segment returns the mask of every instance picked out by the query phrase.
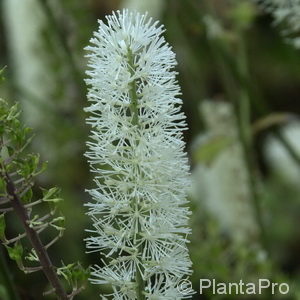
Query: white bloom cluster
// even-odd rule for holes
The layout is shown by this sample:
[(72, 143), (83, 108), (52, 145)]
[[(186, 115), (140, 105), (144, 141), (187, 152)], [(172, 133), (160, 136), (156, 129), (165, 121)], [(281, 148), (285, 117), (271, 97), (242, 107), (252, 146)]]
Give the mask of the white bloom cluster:
[(188, 226), (189, 213), (186, 196), (189, 185), (189, 169), (182, 139), (182, 130), (186, 129), (185, 116), (180, 112), (182, 101), (178, 98), (180, 91), (173, 68), (176, 64), (175, 55), (162, 35), (164, 29), (145, 15), (124, 10), (107, 17), (107, 25), (100, 21), (100, 27), (91, 40), (91, 46), (87, 47), (90, 70), (86, 73), (90, 76), (86, 81), (89, 86), (88, 99), (92, 104), (85, 110), (91, 114), (86, 121), (92, 128), (86, 154), (95, 177), (96, 188), (88, 191), (93, 199), (93, 203), (88, 203), (89, 213), (93, 221), (93, 230), (89, 230), (91, 237), (87, 238), (87, 248), (91, 251), (98, 251), (107, 258), (100, 266), (92, 267), (92, 282), (96, 284), (107, 284), (112, 286), (112, 293), (105, 296), (114, 299), (168, 299), (172, 300), (190, 298), (191, 290), (183, 291), (177, 287), (191, 272), (191, 263), (186, 245), (190, 230)]
[(300, 48), (300, 38), (296, 36), (300, 30), (300, 0), (253, 0), (260, 4), (265, 10), (273, 15), (276, 24), (280, 24), (282, 23), (286, 24), (284, 31), (283, 29), (283, 34), (288, 37), (288, 41), (292, 44), (297, 48)]

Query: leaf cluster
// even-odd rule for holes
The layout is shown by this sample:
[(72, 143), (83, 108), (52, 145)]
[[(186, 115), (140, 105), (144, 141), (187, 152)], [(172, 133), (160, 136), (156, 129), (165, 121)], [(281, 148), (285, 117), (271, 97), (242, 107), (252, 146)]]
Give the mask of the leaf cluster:
[[(46, 268), (42, 261), (40, 252), (44, 252), (44, 256), (48, 257), (48, 249), (52, 246), (62, 237), (65, 230), (64, 224), (65, 219), (59, 209), (59, 205), (62, 200), (59, 187), (52, 187), (47, 189), (38, 187), (36, 183), (36, 177), (45, 171), (46, 167), (46, 163), (42, 163), (38, 154), (30, 153), (27, 149), (32, 139), (31, 130), (23, 125), (19, 120), (20, 114), (17, 103), (11, 107), (4, 100), (0, 99), (0, 212), (0, 240), (7, 250), (10, 258), (15, 261), (20, 269), (26, 273), (43, 270), (48, 279)], [(78, 263), (74, 263), (66, 265), (63, 262), (61, 267), (56, 267), (51, 265), (55, 271), (57, 277), (64, 280), (73, 289), (67, 299), (72, 299), (76, 294), (82, 290), (87, 280), (88, 272)], [(12, 228), (7, 228), (13, 218), (17, 218), (21, 226), (23, 232), (18, 232), (14, 237), (8, 236), (7, 232), (11, 233)], [(36, 239), (39, 242), (32, 242)]]

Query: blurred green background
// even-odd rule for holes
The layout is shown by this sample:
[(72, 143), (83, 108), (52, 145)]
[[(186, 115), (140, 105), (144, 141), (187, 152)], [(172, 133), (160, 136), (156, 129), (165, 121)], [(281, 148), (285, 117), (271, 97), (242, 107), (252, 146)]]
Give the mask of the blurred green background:
[[(190, 160), (193, 183), (190, 195), (192, 212), (191, 225), (193, 230), (190, 246), (194, 272), (192, 279), (196, 293), (193, 299), (241, 299), (241, 296), (218, 296), (208, 292), (199, 296), (199, 278), (214, 278), (222, 282), (255, 281), (259, 278), (267, 278), (279, 282), (289, 282), (291, 290), (287, 299), (300, 299), (300, 229), (300, 101), (300, 52), (281, 35), (287, 24), (273, 25), (273, 17), (250, 0), (129, 0), (123, 1), (85, 0), (1, 0), (0, 29), (0, 68), (6, 66), (4, 74), (5, 80), (0, 86), (0, 97), (13, 103), (20, 102), (23, 122), (33, 128), (35, 135), (32, 150), (41, 154), (43, 160), (49, 161), (48, 170), (39, 180), (41, 186), (59, 185), (62, 189), (65, 199), (62, 210), (66, 217), (66, 231), (64, 237), (49, 251), (55, 262), (63, 259), (65, 263), (80, 260), (85, 267), (100, 261), (99, 254), (86, 254), (83, 240), (90, 225), (83, 204), (90, 200), (85, 190), (93, 186), (87, 163), (83, 155), (88, 134), (83, 108), (87, 105), (85, 79), (86, 60), (83, 49), (98, 26), (97, 21), (113, 10), (125, 7), (146, 11), (166, 26), (166, 38), (176, 52), (178, 64), (178, 80), (181, 86), (189, 130), (185, 132), (186, 147)], [(14, 279), (15, 286), (22, 300), (40, 299), (48, 286), (42, 274), (23, 275), (0, 249)], [(102, 287), (89, 285), (76, 299), (97, 299)], [(0, 299), (9, 300), (4, 283), (0, 269)], [(282, 299), (280, 295), (267, 294), (244, 299)], [(10, 225), (13, 231), (14, 223), (12, 219)]]

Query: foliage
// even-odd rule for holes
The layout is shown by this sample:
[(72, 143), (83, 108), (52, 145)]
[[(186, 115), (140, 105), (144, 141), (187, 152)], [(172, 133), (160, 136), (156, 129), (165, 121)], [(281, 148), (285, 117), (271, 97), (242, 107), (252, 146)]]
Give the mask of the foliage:
[[(0, 237), (2, 244), (6, 247), (9, 257), (16, 262), (19, 268), (26, 273), (30, 273), (42, 270), (48, 279), (59, 299), (72, 299), (84, 286), (88, 273), (79, 263), (69, 264), (60, 268), (54, 267), (48, 254), (48, 250), (63, 234), (65, 229), (64, 224), (65, 219), (59, 210), (59, 203), (63, 200), (60, 195), (60, 190), (54, 187), (48, 189), (40, 188), (40, 191), (35, 183), (36, 177), (45, 170), (46, 164), (40, 162), (39, 155), (31, 153), (26, 153), (26, 149), (32, 138), (29, 134), (31, 130), (27, 127), (23, 126), (19, 119), (20, 112), (16, 104), (11, 107), (3, 100), (0, 100), (0, 137), (1, 135), (0, 166), (1, 175), (0, 182)], [(8, 237), (6, 233), (8, 231), (6, 227), (7, 219), (15, 218), (23, 229), (24, 233), (19, 233), (14, 237)], [(64, 289), (59, 280), (57, 275), (64, 277), (71, 287), (71, 295), (63, 297)], [(51, 239), (43, 242), (43, 231), (54, 231), (50, 235)], [(29, 243), (32, 248), (27, 249)]]

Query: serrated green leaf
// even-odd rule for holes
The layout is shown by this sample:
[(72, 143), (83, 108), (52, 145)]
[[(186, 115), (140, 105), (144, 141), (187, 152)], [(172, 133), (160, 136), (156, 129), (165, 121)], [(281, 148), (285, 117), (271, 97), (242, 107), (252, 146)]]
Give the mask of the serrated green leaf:
[(44, 189), (43, 190), (43, 197), (44, 199), (48, 199), (52, 197), (53, 195), (59, 191), (60, 190), (56, 187), (53, 187), (48, 190)]
[(13, 247), (12, 247), (5, 245), (6, 248), (8, 252), (10, 258), (18, 263), (18, 265), (21, 261), (22, 263), (23, 248), (22, 244), (20, 242), (16, 242)]
[(27, 192), (22, 196), (22, 202), (27, 203), (28, 203), (32, 200), (33, 194), (33, 192), (31, 188), (29, 188)]
[(58, 196), (60, 192), (60, 189), (56, 187), (53, 187), (48, 190), (42, 188), (43, 197), (43, 201), (48, 202), (50, 206), (51, 210), (56, 208), (55, 207), (54, 204), (55, 204), (63, 200), (62, 198), (56, 196)]
[(90, 270), (88, 269), (84, 269), (79, 262), (78, 264), (77, 262), (76, 266), (73, 267), (71, 271), (72, 275), (72, 281), (75, 282), (86, 282), (88, 279), (90, 275)]
[(32, 155), (31, 160), (31, 165), (32, 171), (34, 174), (37, 169), (40, 161), (40, 156), (38, 155)]
[(39, 170), (35, 171), (34, 176), (38, 175), (44, 172), (47, 168), (48, 162), (43, 162)]
[(29, 178), (27, 177), (31, 174), (30, 171), (30, 167), (28, 163), (26, 162), (22, 162), (20, 165), (18, 172), (18, 174), (24, 177), (25, 178)]
[(18, 105), (17, 103), (11, 107), (9, 111), (9, 113), (7, 117), (7, 120), (10, 120), (8, 121), (12, 120), (17, 121), (18, 124), (19, 122), (19, 121), (15, 119), (19, 116), (20, 113), (18, 109)]
[(59, 276), (63, 276), (66, 281), (71, 285), (72, 283), (72, 276), (71, 269), (73, 268), (74, 264), (72, 264), (64, 265), (64, 262), (63, 265), (63, 266), (57, 269), (57, 273)]

